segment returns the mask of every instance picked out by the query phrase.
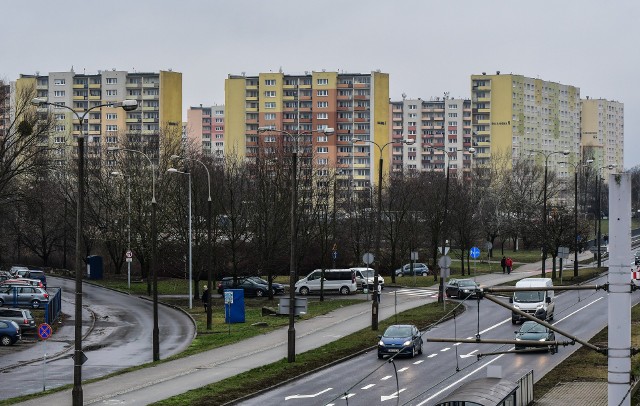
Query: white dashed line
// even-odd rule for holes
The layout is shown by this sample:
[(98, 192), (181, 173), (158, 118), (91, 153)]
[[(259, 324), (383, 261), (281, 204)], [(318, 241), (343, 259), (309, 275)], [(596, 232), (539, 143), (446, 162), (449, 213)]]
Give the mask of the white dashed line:
[(417, 365), (424, 362), (424, 360), (419, 360), (415, 362), (412, 364)]
[(403, 372), (409, 369), (408, 367), (406, 367), (399, 369), (398, 372)]
[(375, 386), (375, 384), (369, 384), (361, 388), (361, 390), (366, 390), (371, 388)]
[(428, 357), (428, 358), (432, 358), (438, 355), (435, 353), (434, 354), (430, 354)]
[(445, 348), (439, 351), (444, 352), (445, 352), (451, 349), (448, 347), (446, 348)]
[(393, 377), (391, 375), (387, 375), (389, 376), (386, 376), (380, 379), (383, 381), (387, 380)]

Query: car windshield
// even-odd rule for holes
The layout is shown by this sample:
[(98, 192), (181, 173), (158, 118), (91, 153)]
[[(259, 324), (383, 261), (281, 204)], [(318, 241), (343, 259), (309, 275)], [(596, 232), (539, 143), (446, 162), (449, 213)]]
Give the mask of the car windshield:
[(546, 327), (538, 323), (534, 322), (525, 322), (522, 326), (520, 330), (520, 333), (545, 333), (546, 331)]
[(372, 278), (374, 277), (374, 273), (373, 270), (365, 270), (361, 271), (363, 277), (366, 278)]
[(410, 326), (391, 326), (389, 327), (388, 327), (384, 334), (385, 337), (397, 338), (404, 337), (408, 337), (412, 335), (410, 330), (412, 330)]
[(464, 286), (464, 287), (468, 286), (471, 287), (475, 287), (475, 283), (473, 281), (469, 280), (460, 280), (459, 282), (459, 286)]
[(530, 303), (539, 302), (543, 301), (544, 297), (544, 291), (519, 291), (514, 293), (514, 302), (521, 302)]

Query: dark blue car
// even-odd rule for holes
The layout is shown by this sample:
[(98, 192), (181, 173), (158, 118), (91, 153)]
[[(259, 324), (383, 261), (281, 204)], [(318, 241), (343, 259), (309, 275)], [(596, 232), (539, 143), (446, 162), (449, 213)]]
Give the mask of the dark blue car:
[(378, 358), (381, 359), (386, 355), (394, 356), (398, 354), (404, 355), (408, 355), (413, 358), (417, 354), (422, 354), (423, 341), (419, 329), (413, 325), (392, 325), (387, 328), (382, 336), (379, 336), (378, 351)]
[(21, 337), (20, 331), (20, 327), (13, 321), (9, 320), (0, 320), (0, 345), (7, 346), (15, 344)]

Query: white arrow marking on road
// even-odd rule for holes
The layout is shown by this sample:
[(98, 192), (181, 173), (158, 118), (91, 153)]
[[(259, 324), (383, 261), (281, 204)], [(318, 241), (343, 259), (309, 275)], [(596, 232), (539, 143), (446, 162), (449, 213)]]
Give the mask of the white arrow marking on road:
[(389, 379), (393, 376), (390, 375), (386, 376), (380, 379), (383, 381), (384, 381)]
[(435, 353), (430, 355), (429, 354), (428, 358), (432, 358), (438, 355)]
[(425, 361), (423, 360), (419, 360), (415, 362), (412, 364), (417, 365), (421, 363)]
[(331, 390), (333, 388), (328, 388), (315, 394), (305, 395), (298, 395), (300, 394), (285, 397), (285, 400), (294, 399), (311, 398), (319, 396), (321, 394)]
[(460, 358), (465, 358), (473, 356), (473, 354), (477, 352), (478, 351), (477, 349), (467, 354), (461, 355), (460, 354)]
[(381, 401), (383, 401), (396, 398), (398, 397), (397, 395), (402, 392), (405, 391), (406, 388), (402, 388), (404, 389), (401, 389), (397, 392), (396, 392), (391, 395), (387, 396), (381, 396)]
[(375, 384), (369, 384), (361, 388), (362, 390), (366, 390), (370, 388), (375, 386)]
[(443, 349), (442, 348), (441, 352), (445, 352), (451, 349), (448, 347)]
[(403, 372), (409, 369), (408, 367), (406, 367), (399, 369), (398, 372)]

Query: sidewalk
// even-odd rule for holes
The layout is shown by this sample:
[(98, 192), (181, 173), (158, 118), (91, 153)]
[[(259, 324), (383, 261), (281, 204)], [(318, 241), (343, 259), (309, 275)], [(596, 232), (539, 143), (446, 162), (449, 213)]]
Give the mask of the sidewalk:
[[(216, 382), (263, 365), (279, 361), (287, 356), (287, 326), (278, 330), (237, 343), (114, 377), (83, 385), (84, 405), (99, 402), (121, 402), (130, 405), (142, 405), (165, 399), (178, 394)], [(371, 327), (371, 304), (369, 300), (362, 303), (345, 307), (334, 311), (326, 315), (296, 323), (296, 353), (302, 353), (321, 346), (362, 329)], [(496, 273), (479, 275), (475, 279), (479, 284), (490, 286), (540, 274), (540, 263), (522, 265), (509, 274)], [(71, 389), (26, 401), (19, 405), (71, 404)], [(397, 304), (397, 311), (400, 312), (435, 301), (435, 298), (419, 298)], [(379, 321), (393, 316), (396, 309), (392, 300), (385, 300), (384, 293), (380, 307)], [(585, 258), (592, 256), (588, 252)]]

